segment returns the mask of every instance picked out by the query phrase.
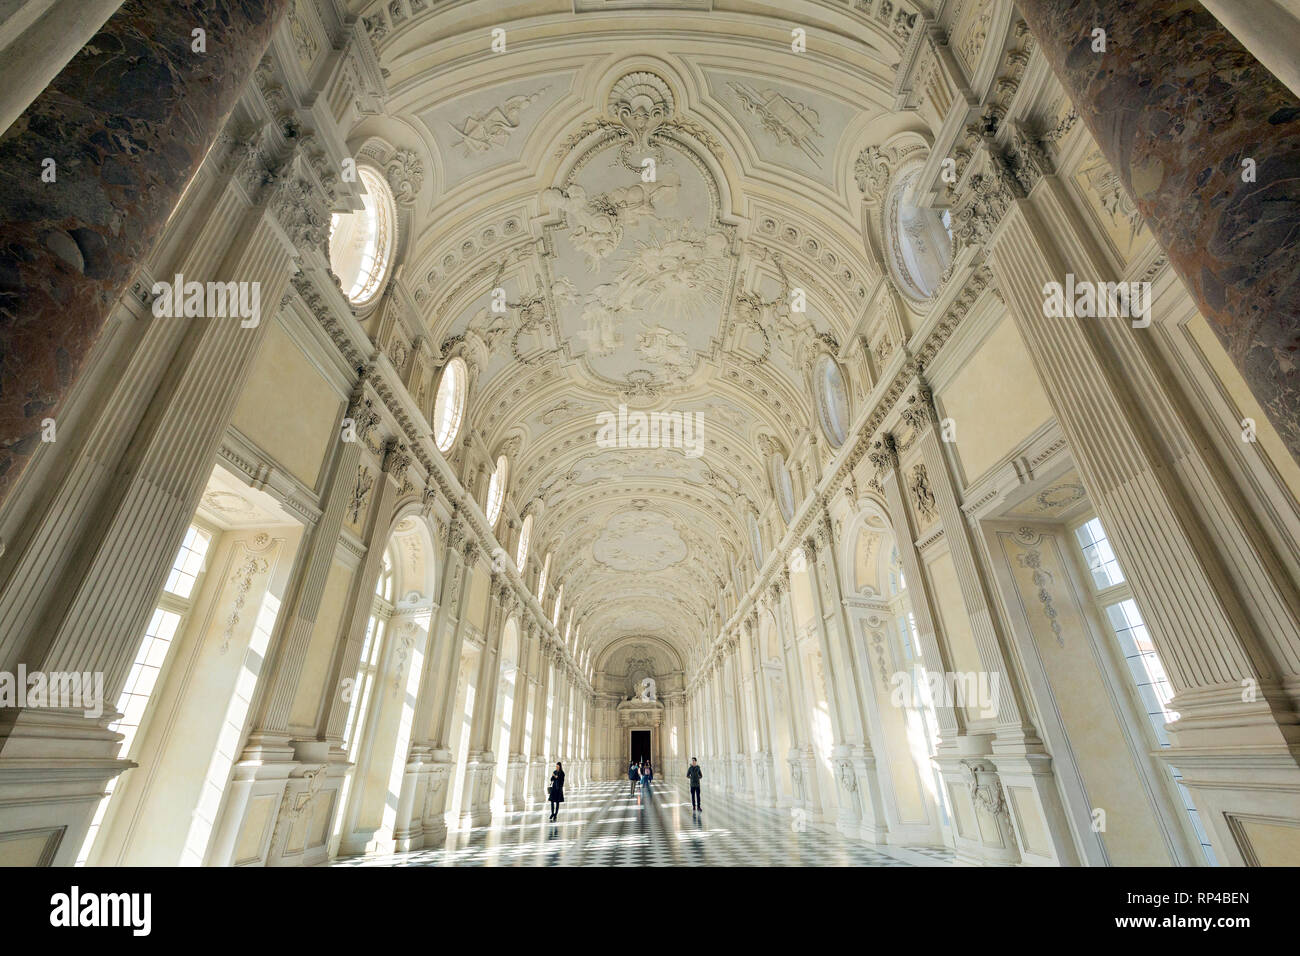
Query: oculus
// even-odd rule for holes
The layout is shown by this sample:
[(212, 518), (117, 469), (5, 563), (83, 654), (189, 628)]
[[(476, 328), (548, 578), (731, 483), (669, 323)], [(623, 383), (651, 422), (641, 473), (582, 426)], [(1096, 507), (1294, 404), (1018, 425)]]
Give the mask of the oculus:
[(438, 450), (444, 454), (449, 451), (458, 433), (464, 414), (467, 396), (468, 370), (465, 361), (458, 356), (452, 358), (443, 369), (435, 397), (433, 414), (434, 438)]
[(837, 448), (843, 444), (848, 434), (850, 413), (847, 389), (842, 371), (833, 357), (823, 352), (817, 359), (814, 369), (814, 385), (818, 418), (822, 429), (829, 442)]
[(751, 512), (748, 516), (748, 525), (754, 559), (756, 567), (762, 569), (764, 556), (763, 549), (763, 545), (761, 533), (756, 517)]
[(911, 163), (898, 173), (886, 199), (884, 228), (890, 272), (897, 286), (911, 299), (918, 302), (928, 301), (940, 287), (950, 265), (953, 252), (949, 211), (918, 206), (915, 202), (914, 192), (923, 163)]
[(530, 513), (523, 520), (518, 542), (516, 557), (516, 567), (522, 573), (525, 568), (528, 556), (533, 521), (533, 517)]
[(791, 476), (783, 455), (778, 452), (773, 452), (769, 458), (769, 476), (778, 505), (784, 520), (789, 523), (793, 516), (795, 507), (795, 500)]
[(488, 494), (485, 513), (487, 521), (490, 527), (495, 527), (502, 510), (509, 468), (509, 462), (506, 456), (502, 455), (497, 458), (495, 466), (489, 481)]
[(391, 268), (396, 236), (396, 209), (393, 195), (383, 175), (369, 166), (361, 165), (357, 170), (359, 179), (364, 188), (361, 210), (353, 212), (332, 214), (329, 247), (331, 268), (339, 279), (343, 290), (350, 303), (356, 307), (366, 306), (376, 299)]

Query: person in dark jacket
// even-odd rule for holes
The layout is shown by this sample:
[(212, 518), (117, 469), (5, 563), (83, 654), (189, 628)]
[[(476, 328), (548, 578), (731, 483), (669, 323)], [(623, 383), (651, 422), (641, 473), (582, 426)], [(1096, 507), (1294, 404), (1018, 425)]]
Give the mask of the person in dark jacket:
[(550, 821), (556, 820), (560, 803), (564, 802), (563, 786), (564, 774), (561, 762), (557, 761), (555, 770), (552, 774), (548, 796), (551, 806)]
[(630, 782), (630, 791), (629, 796), (636, 795), (636, 787), (640, 776), (638, 764), (633, 760), (629, 765), (628, 772), (628, 778)]
[(688, 777), (693, 810), (697, 811), (702, 809), (701, 804), (701, 794), (700, 783), (702, 776), (702, 768), (698, 765), (697, 758), (693, 757), (687, 772)]

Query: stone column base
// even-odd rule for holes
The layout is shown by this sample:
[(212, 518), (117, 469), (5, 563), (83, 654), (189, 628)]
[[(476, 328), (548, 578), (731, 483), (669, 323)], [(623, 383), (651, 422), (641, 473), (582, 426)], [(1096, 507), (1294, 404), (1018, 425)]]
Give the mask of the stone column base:
[(445, 844), (448, 830), (446, 818), (447, 806), (454, 770), (454, 756), (447, 750), (433, 750), (427, 757), (426, 781), (423, 791), (423, 801), (421, 815), (421, 823), (423, 838), (423, 848), (437, 848)]
[(1018, 843), (1007, 805), (1005, 792), (995, 765), (986, 753), (991, 745), (988, 736), (956, 737), (935, 756), (952, 805), (953, 831), (957, 862), (968, 865), (1015, 865), (1021, 861)]
[(462, 798), (461, 812), (458, 824), (460, 829), (487, 826), (491, 820), (491, 809), (490, 805), (491, 787), (495, 770), (495, 758), (491, 750), (468, 755)]
[(509, 757), (507, 764), (504, 807), (509, 812), (518, 812), (525, 809), (524, 794), (525, 777), (528, 769), (528, 764), (525, 756), (516, 754)]
[(110, 781), (135, 764), (115, 756), (123, 736), (106, 728), (121, 715), (109, 712), (96, 719), (87, 719), (81, 711), (29, 709), (19, 712), (11, 725), (0, 727), (0, 866), (72, 866), (76, 861), (97, 808)]

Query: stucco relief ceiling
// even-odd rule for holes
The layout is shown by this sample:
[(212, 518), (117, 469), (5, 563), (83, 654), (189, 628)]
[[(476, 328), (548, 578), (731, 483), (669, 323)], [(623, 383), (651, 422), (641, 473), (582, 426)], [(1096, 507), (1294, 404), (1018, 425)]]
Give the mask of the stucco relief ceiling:
[[(635, 636), (671, 645), (684, 662), (705, 637), (732, 564), (749, 553), (744, 515), (770, 500), (761, 440), (773, 438), (790, 448), (815, 421), (808, 376), (818, 351), (838, 352), (851, 344), (880, 271), (862, 243), (861, 197), (851, 177), (854, 155), (899, 128), (892, 115), (894, 71), (916, 14), (906, 3), (850, 7), (797, 0), (786, 10), (742, 2), (726, 11), (691, 2), (670, 13), (625, 0), (616, 15), (589, 3), (506, 3), (484, 20), (426, 4), (395, 17), (386, 3), (355, 4), (373, 38), (390, 89), (386, 112), (373, 131), (424, 153), (433, 172), (412, 227), (404, 272), (438, 349), (465, 354), (475, 368), (467, 420), (494, 453), (511, 436), (524, 437), (512, 462), (510, 496), (516, 505), (542, 504), (533, 532), (534, 554), (553, 553), (551, 581), (561, 581), (584, 641), (598, 646)], [(597, 416), (620, 407), (698, 415), (703, 429), (698, 457), (678, 448), (600, 447)], [(799, 55), (790, 50), (790, 16), (820, 39)], [(506, 54), (491, 52), (488, 37), (495, 26), (506, 30)], [(795, 288), (806, 296), (806, 312), (788, 306)], [(494, 291), (508, 303), (504, 312), (492, 309)]]
[(681, 562), (687, 556), (687, 546), (673, 525), (673, 520), (661, 512), (645, 510), (620, 513), (607, 522), (592, 546), (592, 554), (602, 566), (618, 571), (645, 572), (661, 571)]

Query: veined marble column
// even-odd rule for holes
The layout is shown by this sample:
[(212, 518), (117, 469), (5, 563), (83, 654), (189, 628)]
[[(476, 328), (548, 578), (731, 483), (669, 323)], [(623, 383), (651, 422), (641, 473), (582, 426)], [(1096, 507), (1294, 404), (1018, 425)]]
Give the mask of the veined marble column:
[[(290, 0), (170, 0), (167, 4), (127, 0), (0, 139), (0, 381), (0, 504), (7, 498), (39, 444), (43, 418), (56, 417), (114, 305), (149, 252), (222, 127), (270, 39)], [(206, 29), (204, 53), (194, 52), (194, 29)], [(51, 183), (41, 174), (52, 168), (57, 179)]]
[[(1295, 218), (1300, 207), (1300, 104), (1292, 93), (1196, 0), (1020, 0), (1018, 7), (1104, 155), (1110, 163), (1293, 456), (1300, 460), (1300, 368), (1293, 359), (1300, 342), (1300, 244), (1294, 241)], [(1093, 52), (1095, 28), (1105, 30), (1105, 52)], [(1253, 176), (1244, 176), (1243, 161), (1253, 160)]]
[(15, 0), (5, 3), (6, 18), (0, 24), (0, 74), (6, 78), (6, 88), (0, 96), (0, 134), (6, 131), (121, 5), (123, 0)]

